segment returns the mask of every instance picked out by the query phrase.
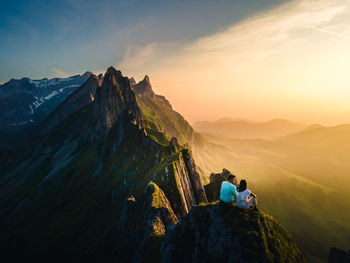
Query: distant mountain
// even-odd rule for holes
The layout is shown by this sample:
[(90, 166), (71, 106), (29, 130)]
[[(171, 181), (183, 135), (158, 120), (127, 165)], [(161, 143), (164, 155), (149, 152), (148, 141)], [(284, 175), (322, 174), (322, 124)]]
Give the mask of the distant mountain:
[(287, 120), (280, 119), (276, 119), (266, 122), (253, 122), (245, 120), (225, 118), (214, 121), (205, 121), (197, 122), (193, 124), (193, 128), (204, 135), (210, 136), (221, 137), (231, 139), (239, 138), (248, 139), (269, 139), (277, 137), (285, 136), (285, 135), (297, 132), (307, 127), (305, 124), (294, 123)]
[(0, 86), (0, 112), (2, 113), (0, 116), (0, 134), (1, 138), (0, 143), (0, 147), (13, 148), (14, 144), (18, 144), (18, 140), (23, 139), (25, 131), (39, 123), (62, 102), (65, 98), (79, 87), (90, 77), (92, 73), (87, 72), (82, 75), (78, 75), (65, 78), (59, 78), (35, 80), (24, 78), (18, 80), (12, 79)]
[[(216, 253), (211, 245), (219, 235), (226, 237), (225, 250), (233, 250), (239, 245), (242, 253), (236, 254), (242, 260), (268, 262), (282, 261), (289, 262), (302, 262), (303, 258), (286, 230), (271, 217), (260, 212), (250, 217), (249, 224), (246, 219), (250, 212), (240, 212), (234, 206), (228, 213), (245, 222), (242, 226), (232, 224), (226, 220), (224, 225), (215, 205), (193, 210), (195, 206), (207, 204), (207, 197), (198, 168), (188, 145), (181, 145), (180, 140), (187, 140), (190, 133), (195, 139), (189, 143), (197, 144), (197, 149), (226, 149), (211, 144), (194, 132), (178, 113), (171, 111), (171, 107), (164, 97), (153, 94), (147, 78), (139, 83), (134, 83), (111, 66), (104, 75), (91, 75), (87, 81), (68, 97), (40, 123), (31, 132), (31, 140), (21, 156), (0, 168), (0, 246), (2, 259), (42, 262), (163, 262), (176, 261), (177, 249), (183, 249), (185, 237), (201, 239), (198, 234), (206, 238), (207, 243), (200, 246), (208, 249), (209, 257), (203, 261), (201, 256), (193, 261), (209, 262), (216, 259), (229, 260), (231, 254), (223, 253), (218, 249)], [(191, 253), (199, 254), (195, 247), (187, 247), (185, 262), (192, 262)], [(168, 137), (172, 134), (178, 134), (180, 139)], [(206, 235), (202, 229), (211, 230)], [(187, 220), (179, 221), (184, 215)], [(222, 248), (219, 242), (215, 247)]]
[[(350, 238), (350, 214), (343, 211), (350, 211), (350, 195), (348, 190), (350, 183), (349, 173), (350, 169), (349, 155), (350, 149), (350, 125), (346, 124), (333, 127), (325, 127), (318, 125), (313, 125), (299, 132), (275, 139), (270, 140), (254, 139), (233, 139), (203, 136), (214, 143), (224, 145), (235, 155), (239, 155), (242, 159), (236, 159), (232, 165), (225, 166), (239, 176), (247, 179), (251, 186), (258, 193), (261, 206), (267, 211), (278, 218), (288, 229), (311, 262), (326, 262), (328, 255), (329, 247), (334, 246), (345, 248), (349, 247)], [(204, 187), (208, 188), (215, 184), (216, 174), (211, 174), (210, 179), (211, 183)], [(207, 196), (210, 202), (212, 200), (211, 196)]]

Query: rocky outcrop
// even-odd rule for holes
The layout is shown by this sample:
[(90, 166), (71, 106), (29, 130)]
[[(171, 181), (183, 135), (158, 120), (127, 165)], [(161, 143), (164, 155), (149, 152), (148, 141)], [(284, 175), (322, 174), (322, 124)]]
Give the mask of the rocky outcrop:
[(128, 240), (128, 249), (134, 252), (129, 256), (129, 260), (133, 262), (146, 262), (155, 257), (159, 258), (160, 244), (164, 236), (166, 227), (174, 225), (179, 221), (172, 209), (170, 203), (162, 190), (155, 183), (150, 182), (147, 186), (140, 200), (137, 200), (132, 196), (126, 199), (122, 210), (122, 214), (118, 230), (117, 235)]
[(219, 200), (220, 196), (220, 191), (221, 185), (223, 181), (227, 180), (227, 176), (231, 173), (227, 169), (223, 169), (221, 173), (212, 173), (210, 176), (210, 183), (204, 186), (207, 197), (209, 202), (213, 202)]
[(192, 207), (197, 205), (202, 202), (207, 202), (207, 200), (204, 189), (203, 184), (194, 161), (190, 153), (189, 149), (183, 147), (178, 144), (176, 138), (172, 138), (169, 147), (173, 153), (171, 160), (166, 160), (164, 164), (160, 164), (160, 166), (165, 166), (164, 170), (158, 171), (158, 185), (163, 189), (172, 205), (175, 214), (180, 217), (188, 213)]
[(148, 76), (146, 75), (143, 80), (137, 83), (136, 83), (134, 79), (132, 77), (132, 84), (134, 88), (136, 95), (141, 96), (145, 96), (145, 95), (153, 97), (155, 95), (152, 89), (152, 87)]
[(242, 210), (233, 205), (222, 207), (218, 204), (193, 207), (189, 214), (182, 218), (177, 225), (168, 228), (161, 246), (161, 256), (162, 262), (243, 262), (289, 262), (291, 263), (304, 262), (304, 258), (290, 236), (286, 229), (270, 216), (261, 211), (248, 211)]
[(189, 178), (191, 183), (191, 187), (193, 192), (196, 203), (197, 204), (199, 204), (203, 202), (206, 203), (208, 202), (206, 194), (203, 185), (203, 183), (200, 176), (195, 163), (193, 159), (189, 149), (184, 149), (183, 152), (183, 159), (185, 163)]
[(148, 236), (154, 233), (163, 234), (165, 233), (165, 229), (167, 226), (176, 224), (178, 220), (176, 216), (171, 207), (170, 203), (164, 193), (162, 189), (160, 189), (154, 182), (150, 182), (146, 188), (143, 200), (144, 204), (142, 213), (146, 227), (145, 232), (145, 236)]
[(96, 95), (93, 106), (93, 116), (96, 121), (97, 119), (97, 129), (102, 129), (105, 127), (107, 131), (111, 128), (119, 116), (122, 111), (125, 111), (133, 114), (137, 120), (141, 120), (141, 112), (137, 104), (134, 93), (131, 86), (130, 81), (127, 77), (124, 77), (120, 71), (112, 67), (109, 67), (105, 75), (101, 86), (97, 88)]
[(346, 252), (346, 251), (339, 249), (335, 247), (332, 247), (330, 250), (328, 258), (328, 263), (349, 263), (350, 261), (350, 250)]

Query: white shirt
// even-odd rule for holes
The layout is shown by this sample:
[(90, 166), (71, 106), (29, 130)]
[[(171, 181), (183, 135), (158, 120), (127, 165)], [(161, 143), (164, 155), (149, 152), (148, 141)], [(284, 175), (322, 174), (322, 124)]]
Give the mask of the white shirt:
[(245, 207), (247, 204), (246, 200), (249, 196), (251, 193), (251, 191), (247, 189), (241, 192), (238, 192), (237, 202), (237, 206), (240, 207)]

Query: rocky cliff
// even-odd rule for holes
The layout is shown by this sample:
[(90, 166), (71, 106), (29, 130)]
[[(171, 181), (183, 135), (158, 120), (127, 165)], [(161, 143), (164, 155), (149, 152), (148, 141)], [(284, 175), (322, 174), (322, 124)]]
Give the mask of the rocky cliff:
[(242, 210), (233, 205), (222, 205), (217, 203), (198, 206), (192, 209), (190, 213), (180, 220), (178, 224), (168, 228), (161, 246), (161, 254), (162, 262), (288, 262), (293, 263), (300, 262), (304, 262), (304, 258), (298, 249), (285, 228), (278, 223), (275, 219), (261, 211)]
[(333, 247), (330, 250), (328, 258), (328, 263), (349, 263), (350, 261), (350, 250), (346, 252), (346, 251)]
[(227, 176), (231, 173), (227, 169), (223, 169), (221, 173), (211, 173), (210, 177), (210, 181), (209, 184), (205, 185), (205, 191), (209, 202), (213, 202), (219, 200), (220, 196), (220, 190), (222, 182), (227, 180)]

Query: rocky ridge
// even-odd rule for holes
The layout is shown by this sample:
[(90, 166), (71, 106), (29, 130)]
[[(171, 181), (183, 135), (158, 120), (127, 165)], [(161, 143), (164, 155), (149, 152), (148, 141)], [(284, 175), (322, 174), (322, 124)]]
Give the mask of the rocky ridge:
[[(184, 252), (182, 259), (186, 262), (196, 261), (206, 256), (207, 263), (216, 258), (227, 260), (233, 257), (219, 248), (227, 243), (230, 248), (238, 247), (245, 251), (236, 258), (244, 260), (253, 258), (257, 262), (273, 262), (287, 258), (299, 259), (299, 252), (283, 227), (262, 213), (252, 216), (233, 207), (223, 210), (215, 204), (206, 205), (208, 198), (190, 148), (182, 143), (184, 138), (193, 132), (188, 124), (184, 124), (186, 131), (182, 133), (178, 130), (172, 132), (181, 136), (187, 134), (181, 140), (169, 137), (171, 129), (182, 118), (177, 115), (177, 119), (164, 127), (165, 117), (149, 114), (157, 106), (166, 104), (166, 111), (170, 111), (171, 105), (159, 95), (149, 95), (149, 79), (145, 78), (136, 89), (130, 80), (111, 66), (104, 76), (90, 76), (89, 80), (72, 94), (39, 126), (31, 147), (14, 166), (0, 171), (0, 225), (1, 234), (0, 245), (3, 257), (11, 256), (13, 260), (59, 261), (110, 262), (141, 262), (153, 260), (166, 262), (178, 259), (174, 252), (178, 249)], [(245, 237), (252, 241), (258, 254), (252, 255)], [(156, 98), (157, 102), (140, 100), (139, 93), (147, 99)], [(229, 218), (237, 218), (233, 229)], [(187, 237), (195, 243), (182, 242)], [(147, 92), (140, 91), (144, 85)], [(206, 251), (202, 256), (200, 251)]]

